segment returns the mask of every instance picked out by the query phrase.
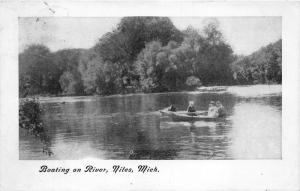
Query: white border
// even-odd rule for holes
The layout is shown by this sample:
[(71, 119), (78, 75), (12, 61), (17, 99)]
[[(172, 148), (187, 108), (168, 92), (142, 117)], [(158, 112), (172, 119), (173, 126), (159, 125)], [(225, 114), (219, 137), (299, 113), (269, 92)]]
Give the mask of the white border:
[[(299, 4), (290, 2), (245, 2), (241, 3), (233, 2), (184, 2), (180, 1), (174, 2), (146, 2), (140, 3), (131, 1), (105, 2), (47, 2), (51, 9), (56, 10), (54, 15), (43, 2), (32, 2), (6, 2), (0, 3), (0, 144), (0, 190), (131, 190), (195, 190), (220, 189), (224, 190), (241, 189), (246, 190), (263, 189), (300, 190), (300, 183), (299, 136), (300, 132), (299, 109), (300, 88), (299, 84), (300, 60), (300, 29)], [(59, 161), (31, 161), (19, 160), (18, 153), (18, 57), (18, 17), (47, 16), (60, 17), (64, 16), (73, 17), (151, 16), (157, 16), (278, 16), (282, 16), (283, 56), (283, 72), (282, 143), (282, 160), (194, 160), (154, 161), (104, 160), (82, 161), (71, 160)], [(134, 168), (139, 164), (148, 164), (155, 165), (160, 169), (160, 173), (143, 175), (139, 174), (78, 174), (38, 174), (38, 168), (44, 164), (54, 167), (58, 166), (71, 167), (83, 167), (89, 163), (95, 166), (110, 168), (114, 163)]]

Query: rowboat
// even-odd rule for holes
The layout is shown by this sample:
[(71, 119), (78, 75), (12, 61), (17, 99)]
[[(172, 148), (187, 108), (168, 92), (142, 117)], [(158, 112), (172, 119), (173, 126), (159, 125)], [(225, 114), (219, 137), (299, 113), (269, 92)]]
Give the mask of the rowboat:
[(160, 110), (160, 113), (164, 116), (169, 116), (174, 121), (203, 121), (212, 122), (216, 122), (224, 120), (224, 118), (218, 117), (211, 117), (207, 116), (207, 111), (202, 111), (192, 112), (180, 111), (174, 112), (166, 110)]
[(178, 114), (193, 115), (203, 115), (207, 114), (207, 111), (198, 111), (194, 112), (180, 111), (172, 112), (174, 111), (169, 111), (166, 109), (162, 109), (164, 110), (159, 110), (160, 113), (164, 116), (170, 116), (170, 117), (174, 114)]

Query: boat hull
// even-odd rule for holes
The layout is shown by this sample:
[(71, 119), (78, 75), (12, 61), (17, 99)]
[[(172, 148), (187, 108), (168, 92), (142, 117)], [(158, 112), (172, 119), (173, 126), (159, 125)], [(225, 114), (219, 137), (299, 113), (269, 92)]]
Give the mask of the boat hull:
[(224, 118), (209, 117), (206, 115), (202, 115), (192, 116), (181, 114), (173, 114), (171, 117), (173, 121), (199, 121), (216, 122), (224, 120), (222, 119)]
[(189, 113), (185, 111), (179, 111), (175, 112), (164, 110), (160, 110), (160, 113), (164, 116), (169, 116), (174, 121), (216, 121), (216, 122), (224, 120), (224, 118), (220, 118), (212, 117), (207, 116), (207, 111), (198, 111), (194, 113)]
[(207, 114), (207, 111), (203, 111), (189, 112), (189, 113), (186, 111), (177, 111), (175, 112), (169, 111), (165, 109), (166, 110), (159, 110), (160, 113), (164, 116), (170, 116), (170, 117), (174, 114), (179, 114), (186, 115), (190, 114), (199, 115), (203, 115)]

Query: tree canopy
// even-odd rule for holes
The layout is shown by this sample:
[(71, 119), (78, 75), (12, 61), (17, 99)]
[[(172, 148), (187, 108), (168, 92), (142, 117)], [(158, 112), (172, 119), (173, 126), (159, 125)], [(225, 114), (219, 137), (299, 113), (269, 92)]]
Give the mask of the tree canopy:
[(55, 94), (60, 91), (60, 86), (57, 80), (59, 77), (59, 71), (53, 60), (53, 55), (47, 47), (43, 45), (34, 44), (25, 49), (24, 52), (19, 55), (19, 76), (20, 82), (19, 84), (20, 94), (41, 94), (46, 93)]
[(249, 56), (239, 56), (235, 55), (230, 45), (226, 41), (219, 27), (217, 22), (209, 22), (201, 31), (189, 26), (186, 30), (179, 31), (168, 17), (124, 17), (112, 32), (105, 33), (91, 49), (67, 49), (51, 52), (45, 45), (34, 44), (27, 47), (19, 56), (20, 86), (20, 96), (39, 94), (62, 94), (69, 95), (98, 94), (105, 95), (134, 92), (154, 92), (191, 90), (201, 85), (221, 85), (267, 83), (281, 83), (281, 40), (263, 47)]
[(242, 84), (246, 84), (269, 83), (277, 83), (281, 84), (282, 80), (282, 41), (281, 39), (273, 43), (272, 43), (262, 48), (248, 56), (240, 56), (232, 63), (231, 67), (234, 74), (234, 77), (237, 83)]

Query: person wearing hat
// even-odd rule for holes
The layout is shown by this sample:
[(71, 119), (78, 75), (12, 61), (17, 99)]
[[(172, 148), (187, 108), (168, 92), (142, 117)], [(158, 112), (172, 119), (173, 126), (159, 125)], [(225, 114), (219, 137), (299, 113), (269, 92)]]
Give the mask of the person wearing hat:
[(218, 117), (219, 116), (218, 109), (216, 106), (215, 102), (213, 101), (212, 100), (209, 104), (208, 113), (208, 117)]
[(224, 107), (220, 101), (217, 101), (216, 104), (217, 110), (218, 108), (218, 113), (219, 117), (224, 117), (226, 115), (225, 108)]
[(195, 111), (196, 113), (196, 110), (194, 106), (194, 102), (193, 101), (189, 101), (189, 104), (187, 109), (188, 115), (196, 115)]
[(168, 111), (176, 112), (176, 107), (172, 104), (171, 104), (168, 109)]

